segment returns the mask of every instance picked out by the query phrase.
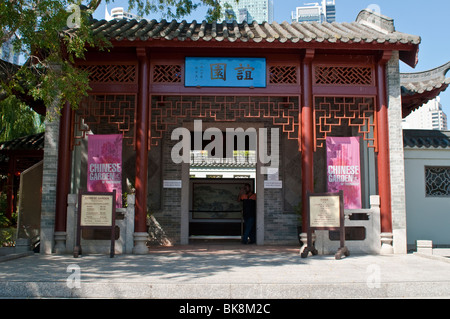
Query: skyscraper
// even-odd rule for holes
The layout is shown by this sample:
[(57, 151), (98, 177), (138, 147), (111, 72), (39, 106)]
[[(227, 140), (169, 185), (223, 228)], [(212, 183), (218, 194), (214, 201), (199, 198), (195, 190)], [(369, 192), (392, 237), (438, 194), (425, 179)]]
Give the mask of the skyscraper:
[[(239, 23), (246, 21), (247, 23), (251, 23), (256, 20), (258, 23), (267, 22), (272, 23), (274, 18), (274, 13), (273, 0), (239, 0), (239, 3), (233, 0), (219, 0), (220, 3), (224, 9), (223, 13), (225, 17), (224, 20), (230, 23), (235, 20)], [(227, 2), (232, 8), (224, 8), (224, 7)]]
[(317, 3), (309, 3), (301, 7), (297, 7), (295, 12), (292, 12), (292, 21), (303, 22), (317, 22), (321, 23), (323, 22), (327, 22), (331, 23), (336, 21), (336, 11), (335, 0), (322, 0), (321, 4)]
[(105, 20), (109, 21), (113, 19), (117, 19), (119, 20), (123, 19), (130, 20), (134, 19), (138, 20), (138, 21), (142, 19), (142, 18), (129, 12), (125, 11), (123, 7), (118, 7), (114, 8), (111, 10), (111, 14), (109, 14), (107, 7), (106, 5), (105, 8)]
[(0, 45), (0, 59), (18, 65), (19, 63), (19, 53), (14, 50), (13, 43), (14, 39), (16, 39), (16, 35), (13, 35), (9, 40)]
[(438, 96), (436, 99), (429, 101), (429, 102), (413, 112), (407, 117), (403, 121), (402, 125), (404, 129), (421, 129), (444, 130), (448, 130), (447, 117), (442, 108), (442, 105)]

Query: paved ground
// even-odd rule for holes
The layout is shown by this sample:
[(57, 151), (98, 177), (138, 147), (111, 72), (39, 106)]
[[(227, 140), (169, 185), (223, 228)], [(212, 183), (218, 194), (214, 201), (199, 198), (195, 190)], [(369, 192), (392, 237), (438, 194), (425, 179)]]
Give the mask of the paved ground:
[(431, 259), (412, 254), (397, 256), (352, 256), (336, 261), (333, 256), (317, 256), (301, 259), (297, 247), (267, 247), (232, 245), (192, 245), (153, 249), (149, 255), (142, 256), (130, 255), (119, 255), (112, 259), (108, 256), (98, 255), (83, 256), (76, 259), (71, 256), (46, 256), (37, 254), (17, 259), (0, 262), (0, 298), (102, 298), (207, 299), (299, 299), (322, 298), (450, 298), (450, 263), (448, 258)]

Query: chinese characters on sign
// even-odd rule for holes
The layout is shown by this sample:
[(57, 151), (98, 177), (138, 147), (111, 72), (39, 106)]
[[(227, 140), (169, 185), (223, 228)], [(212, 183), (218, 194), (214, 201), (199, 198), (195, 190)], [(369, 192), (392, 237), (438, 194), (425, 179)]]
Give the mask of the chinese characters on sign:
[(185, 86), (190, 87), (249, 87), (262, 88), (266, 87), (266, 60), (263, 58), (202, 58), (188, 57), (186, 60), (186, 69)]
[(211, 80), (221, 80), (226, 81), (226, 75), (227, 65), (223, 63), (219, 63), (215, 64), (211, 64), (210, 66), (211, 70)]
[[(234, 69), (237, 70), (237, 79), (241, 81), (242, 80), (253, 80), (252, 75), (252, 71), (256, 70), (248, 64), (247, 63), (247, 67), (243, 67), (241, 63), (240, 66), (237, 68)], [(245, 78), (244, 76), (245, 73)]]

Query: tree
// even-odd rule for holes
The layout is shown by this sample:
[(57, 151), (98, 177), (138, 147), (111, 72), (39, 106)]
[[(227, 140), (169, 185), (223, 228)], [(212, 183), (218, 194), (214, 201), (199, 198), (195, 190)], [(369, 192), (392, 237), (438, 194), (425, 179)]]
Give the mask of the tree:
[[(47, 108), (47, 116), (50, 120), (53, 114), (58, 114), (64, 102), (68, 102), (73, 108), (77, 108), (83, 97), (87, 96), (89, 88), (88, 74), (78, 69), (74, 66), (75, 59), (83, 59), (87, 48), (92, 47), (102, 50), (107, 50), (111, 46), (108, 40), (92, 34), (90, 27), (90, 22), (93, 14), (102, 1), (109, 4), (110, 0), (91, 0), (87, 1), (79, 0), (2, 0), (0, 4), (0, 45), (16, 35), (13, 42), (15, 50), (22, 52), (27, 58), (27, 62), (17, 70), (0, 70), (3, 75), (0, 80), (0, 99), (15, 98), (11, 96), (27, 96), (44, 104)], [(147, 15), (152, 12), (163, 12), (167, 18), (178, 19), (193, 12), (200, 6), (207, 6), (207, 20), (211, 21), (219, 19), (221, 15), (221, 3), (217, 0), (129, 0), (129, 9), (136, 9), (139, 16)]]
[(9, 96), (0, 103), (0, 142), (12, 140), (21, 137), (42, 132), (44, 130), (42, 117), (36, 113), (27, 105), (19, 100), (14, 96)]

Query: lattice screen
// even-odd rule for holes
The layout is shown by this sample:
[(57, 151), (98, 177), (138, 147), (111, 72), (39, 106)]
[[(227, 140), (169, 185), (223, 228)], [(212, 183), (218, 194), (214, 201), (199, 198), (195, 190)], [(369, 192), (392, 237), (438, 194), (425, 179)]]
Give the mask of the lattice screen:
[(79, 69), (89, 72), (89, 78), (90, 82), (95, 83), (136, 83), (137, 79), (137, 69), (136, 65), (80, 65)]
[(91, 131), (95, 134), (121, 134), (128, 145), (135, 146), (135, 129), (136, 107), (136, 96), (132, 94), (127, 95), (121, 94), (119, 95), (91, 95), (83, 100), (79, 108), (75, 111), (73, 132), (74, 140), (73, 146), (79, 145), (79, 140), (84, 139), (87, 133)]
[(314, 75), (316, 85), (374, 85), (372, 67), (347, 67), (325, 66), (316, 66), (315, 69), (315, 77)]
[(298, 77), (297, 66), (271, 66), (269, 69), (269, 83), (272, 84), (297, 84), (298, 82)]
[(182, 125), (183, 119), (187, 118), (211, 120), (217, 122), (232, 122), (250, 120), (264, 120), (269, 121), (272, 125), (280, 127), (284, 133), (288, 134), (288, 138), (294, 140), (298, 140), (299, 134), (299, 97), (250, 97), (228, 96), (153, 96), (151, 102), (152, 111), (151, 114), (151, 145), (158, 145), (158, 141), (163, 137), (163, 133), (174, 127)]
[(450, 197), (450, 167), (426, 167), (425, 170), (426, 192), (426, 197)]
[(155, 83), (181, 83), (182, 81), (182, 76), (181, 72), (182, 68), (181, 65), (154, 65), (153, 69), (153, 73), (152, 82)]
[(365, 141), (369, 142), (368, 146), (378, 151), (378, 142), (376, 129), (377, 125), (376, 111), (375, 106), (375, 101), (373, 97), (315, 97), (314, 118), (316, 126), (314, 132), (314, 151), (323, 146), (327, 136), (333, 135), (333, 129), (345, 125), (358, 128), (358, 133), (362, 135)]

